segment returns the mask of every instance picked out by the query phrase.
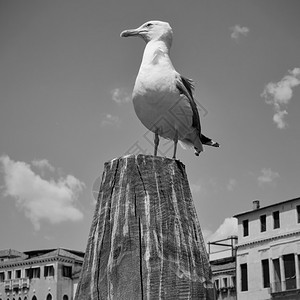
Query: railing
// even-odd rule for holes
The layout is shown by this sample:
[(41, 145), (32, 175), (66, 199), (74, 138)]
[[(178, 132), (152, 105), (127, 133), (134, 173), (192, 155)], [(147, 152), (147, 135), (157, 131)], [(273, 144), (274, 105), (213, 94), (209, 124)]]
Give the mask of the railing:
[(5, 280), (4, 282), (5, 290), (20, 289), (25, 288), (29, 288), (30, 283), (29, 278), (17, 278), (19, 279), (15, 279)]
[(19, 278), (17, 279), (12, 279), (12, 287), (15, 288), (19, 288), (20, 286), (20, 279)]
[(4, 282), (5, 290), (11, 290), (12, 288), (12, 281), (10, 280), (5, 280)]
[[(277, 293), (285, 291), (294, 290), (296, 290), (298, 285), (299, 288), (300, 286), (300, 279), (296, 280), (296, 278), (294, 277), (292, 278), (288, 278), (284, 281), (278, 281), (271, 283), (270, 290), (271, 293)], [(298, 284), (297, 286), (297, 282), (298, 280)]]
[(29, 278), (22, 278), (21, 281), (21, 288), (29, 288)]

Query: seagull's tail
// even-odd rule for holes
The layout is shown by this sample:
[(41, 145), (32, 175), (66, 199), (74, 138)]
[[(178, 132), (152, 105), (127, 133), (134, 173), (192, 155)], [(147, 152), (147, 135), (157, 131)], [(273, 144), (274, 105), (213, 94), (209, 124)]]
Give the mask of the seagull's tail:
[(200, 139), (202, 143), (202, 144), (214, 147), (219, 147), (219, 143), (218, 143), (207, 137), (202, 134), (201, 135)]
[(203, 149), (202, 145), (206, 145), (214, 147), (219, 147), (219, 143), (218, 143), (207, 137), (201, 134), (200, 141), (201, 147), (198, 147), (199, 142), (198, 144), (194, 146), (195, 151), (195, 155), (198, 156), (199, 156), (199, 155), (203, 150)]

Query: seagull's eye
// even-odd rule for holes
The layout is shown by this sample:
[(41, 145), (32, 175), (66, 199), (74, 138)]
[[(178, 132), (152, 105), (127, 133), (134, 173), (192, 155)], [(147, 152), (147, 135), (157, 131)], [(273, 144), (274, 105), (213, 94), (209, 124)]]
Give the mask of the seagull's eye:
[(147, 27), (149, 28), (150, 27), (154, 24), (151, 23), (147, 23), (146, 26)]

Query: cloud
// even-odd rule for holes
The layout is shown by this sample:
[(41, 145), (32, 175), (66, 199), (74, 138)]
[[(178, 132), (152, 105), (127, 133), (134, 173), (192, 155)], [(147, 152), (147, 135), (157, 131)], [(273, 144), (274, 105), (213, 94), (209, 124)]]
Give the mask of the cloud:
[[(16, 200), (16, 204), (17, 208), (24, 212), (26, 217), (30, 219), (34, 226), (35, 230), (40, 230), (40, 221), (44, 220), (53, 224), (57, 224), (66, 221), (80, 221), (83, 217), (82, 212), (75, 206), (79, 195), (85, 185), (79, 180), (72, 175), (61, 177), (57, 180), (52, 179), (48, 180), (43, 179), (40, 175), (33, 172), (30, 165), (24, 162), (11, 160), (8, 156), (1, 156), (0, 159), (4, 176), (4, 195), (9, 196)], [(47, 167), (51, 166), (51, 170), (55, 169), (45, 160), (31, 162), (32, 166)]]
[(240, 26), (241, 25), (236, 25), (232, 27), (230, 27), (231, 32), (232, 30), (231, 37), (231, 38), (237, 41), (238, 40), (240, 36), (247, 36), (247, 35), (249, 32), (250, 31), (249, 28)]
[(232, 178), (230, 178), (228, 183), (227, 186), (227, 190), (229, 191), (233, 191), (237, 184), (237, 180)]
[(258, 183), (261, 187), (264, 184), (269, 184), (273, 183), (276, 179), (280, 177), (279, 174), (280, 173), (274, 172), (269, 168), (270, 169), (263, 168), (261, 171), (261, 175), (257, 178), (258, 182)]
[(34, 166), (38, 168), (43, 171), (46, 169), (52, 172), (56, 171), (55, 170), (55, 168), (50, 164), (48, 160), (44, 159), (40, 160), (34, 160), (30, 163), (32, 163), (32, 166)]
[(131, 96), (124, 90), (126, 89), (120, 88), (116, 88), (111, 91), (112, 96), (112, 100), (118, 104), (120, 104), (129, 103), (131, 100)]
[(194, 183), (196, 184), (192, 183), (190, 185), (191, 193), (195, 195), (196, 194), (201, 192), (205, 192), (205, 190), (203, 186), (199, 181), (198, 183)]
[(118, 126), (116, 127), (120, 126), (121, 121), (119, 117), (108, 113), (107, 114), (103, 114), (102, 117), (101, 123), (101, 127), (110, 126)]
[(216, 178), (210, 177), (212, 178), (208, 178), (202, 179), (204, 178), (200, 178), (194, 183), (190, 183), (190, 187), (193, 197), (197, 197), (200, 193), (202, 197), (210, 194), (213, 193), (217, 193), (218, 191), (218, 186), (219, 186)]
[(296, 86), (300, 85), (300, 68), (295, 68), (292, 70), (288, 70), (288, 75), (284, 76), (279, 82), (275, 83), (271, 82), (266, 85), (262, 94), (261, 95), (265, 100), (266, 103), (272, 105), (275, 112), (273, 118), (274, 123), (276, 124), (279, 129), (283, 129), (287, 127), (287, 123), (283, 118), (288, 114), (285, 108), (286, 108), (290, 101), (293, 95), (293, 90)]
[(228, 218), (225, 218), (225, 220), (223, 222), (215, 232), (211, 234), (209, 234), (209, 231), (205, 231), (206, 242), (207, 241), (215, 241), (225, 239), (231, 236), (237, 235), (238, 231), (238, 223), (236, 218), (232, 217)]

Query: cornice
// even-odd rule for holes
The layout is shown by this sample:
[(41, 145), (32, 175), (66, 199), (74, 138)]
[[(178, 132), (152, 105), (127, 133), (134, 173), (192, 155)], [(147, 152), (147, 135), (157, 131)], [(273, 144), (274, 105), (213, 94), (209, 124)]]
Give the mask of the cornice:
[(296, 232), (292, 232), (284, 234), (274, 236), (258, 240), (251, 241), (241, 244), (237, 244), (237, 247), (238, 249), (243, 248), (250, 246), (266, 243), (278, 240), (285, 238), (293, 237), (294, 236), (298, 236), (300, 235), (300, 231), (294, 231)]
[(213, 276), (220, 275), (231, 275), (235, 274), (236, 270), (237, 269), (233, 268), (231, 269), (224, 270), (222, 271), (223, 270), (213, 271), (212, 269), (212, 272)]
[(40, 264), (55, 262), (58, 261), (56, 262), (70, 263), (79, 262), (79, 261), (69, 258), (57, 256), (53, 257), (35, 258), (32, 259), (16, 261), (8, 261), (0, 263), (0, 269), (4, 269), (8, 268), (26, 266), (30, 266)]

